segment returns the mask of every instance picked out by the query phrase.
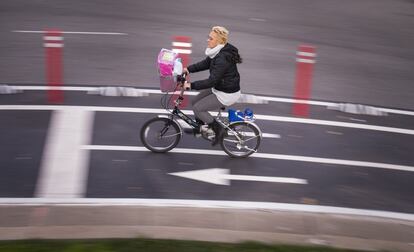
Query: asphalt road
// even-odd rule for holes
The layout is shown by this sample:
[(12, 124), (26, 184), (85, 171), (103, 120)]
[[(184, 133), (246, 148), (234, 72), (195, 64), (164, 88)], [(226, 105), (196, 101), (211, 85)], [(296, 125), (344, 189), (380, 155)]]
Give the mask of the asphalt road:
[[(135, 98), (94, 96), (79, 92), (66, 92), (63, 106), (50, 107), (44, 91), (26, 91), (19, 94), (0, 96), (0, 199), (21, 202), (39, 197), (39, 184), (45, 184), (46, 198), (88, 199), (92, 202), (107, 199), (156, 199), (215, 200), (231, 202), (260, 202), (301, 204), (293, 206), (338, 207), (386, 211), (413, 214), (413, 182), (413, 116), (392, 113), (381, 117), (349, 114), (327, 109), (323, 106), (312, 106), (308, 119), (291, 117), (291, 104), (275, 102), (261, 105), (250, 105), (257, 115), (270, 115), (274, 119), (257, 121), (263, 132), (280, 136), (280, 138), (264, 138), (259, 153), (243, 160), (229, 158), (217, 147), (212, 147), (205, 141), (185, 135), (175, 152), (160, 155), (149, 152), (143, 148), (138, 136), (140, 125), (157, 114), (137, 112), (136, 108), (160, 109), (159, 95)], [(230, 42), (239, 48), (245, 63), (240, 65), (243, 92), (273, 96), (292, 97), (294, 91), (297, 47), (302, 44), (315, 45), (317, 53), (312, 86), (312, 99), (345, 102), (414, 110), (413, 88), (414, 70), (414, 2), (409, 0), (319, 0), (199, 1), (181, 0), (172, 2), (159, 0), (147, 1), (41, 1), (4, 0), (0, 4), (0, 84), (26, 84), (45, 85), (45, 55), (42, 30), (56, 28), (66, 32), (87, 32), (64, 34), (64, 85), (111, 86), (131, 86), (158, 89), (155, 57), (161, 48), (171, 48), (172, 36), (183, 35), (192, 37), (192, 62), (202, 59), (209, 28), (214, 25), (225, 25), (231, 32)], [(172, 173), (213, 168), (228, 169), (229, 176), (284, 177), (306, 180), (307, 184), (274, 183), (231, 179), (230, 185), (218, 185), (177, 176)], [(68, 134), (48, 150), (48, 144), (56, 133), (62, 134), (66, 129)], [(9, 213), (1, 217), (7, 221), (21, 221), (10, 207)], [(47, 154), (50, 149), (61, 158), (50, 164)], [(304, 223), (306, 231), (318, 221), (312, 219)], [(42, 209), (36, 210), (31, 214), (42, 218)], [(192, 75), (193, 79), (205, 78), (203, 73)], [(341, 225), (326, 224), (331, 231)], [(89, 32), (109, 32), (118, 34), (93, 34)], [(400, 228), (396, 235), (409, 233)], [(359, 238), (365, 235), (351, 230)], [(44, 172), (45, 167), (51, 168), (50, 174)], [(16, 237), (22, 237), (16, 228)], [(69, 220), (74, 217), (65, 212)]]
[[(149, 113), (111, 112), (111, 108), (159, 108), (160, 95), (132, 98), (89, 95), (84, 92), (65, 92), (65, 103), (55, 109), (63, 109), (69, 106), (75, 106), (74, 113), (81, 112), (83, 108), (94, 108), (92, 136), (88, 145), (90, 157), (86, 167), (86, 181), (84, 197), (95, 198), (147, 198), (240, 201), (294, 203), (414, 213), (413, 196), (413, 134), (405, 134), (338, 126), (262, 120), (256, 121), (264, 133), (277, 134), (281, 138), (264, 138), (259, 153), (266, 153), (266, 157), (255, 156), (245, 159), (232, 159), (223, 154), (218, 155), (219, 147), (212, 147), (204, 140), (185, 135), (178, 146), (184, 153), (155, 154), (144, 150), (133, 151), (121, 148), (140, 147), (139, 131), (142, 124), (157, 114)], [(33, 105), (48, 106), (45, 91), (25, 91), (24, 93), (1, 96), (0, 115), (2, 123), (0, 132), (1, 150), (0, 168), (2, 175), (0, 179), (0, 196), (12, 198), (35, 197), (47, 137), (51, 130), (51, 120), (56, 112), (52, 109), (41, 108), (33, 109)], [(169, 173), (208, 169), (213, 168), (228, 169), (231, 175), (242, 175), (299, 178), (307, 180), (308, 184), (290, 184), (249, 181), (231, 181), (230, 185), (217, 185), (172, 175)], [(392, 115), (381, 117), (348, 114), (314, 106), (310, 109), (319, 116), (319, 120), (368, 125), (408, 129), (412, 126), (412, 116)], [(262, 105), (250, 105), (257, 115), (269, 115), (293, 118), (288, 105), (273, 102)], [(303, 160), (303, 157), (326, 158), (333, 162)], [(349, 160), (376, 163), (372, 164), (342, 163), (337, 160)], [(384, 164), (396, 165), (400, 168), (383, 168)], [(99, 150), (95, 146), (108, 146), (108, 150)], [(15, 104), (25, 106), (19, 109), (9, 107)], [(242, 108), (247, 104), (237, 104), (235, 108)], [(111, 146), (121, 146), (120, 150), (114, 150)], [(200, 155), (193, 150), (202, 150)], [(401, 170), (402, 166), (411, 170)], [(277, 155), (291, 158), (284, 159)], [(79, 124), (73, 120), (72, 125)]]
[[(106, 85), (129, 85), (143, 87), (156, 87), (158, 82), (154, 65), (156, 56), (160, 48), (171, 46), (172, 37), (178, 35), (191, 36), (193, 44), (192, 62), (204, 58), (205, 39), (210, 27), (217, 24), (226, 26), (231, 32), (231, 42), (239, 48), (244, 60), (240, 67), (242, 78), (242, 87), (245, 92), (292, 97), (295, 80), (295, 57), (297, 46), (304, 43), (317, 46), (317, 62), (315, 66), (311, 98), (410, 109), (414, 109), (413, 88), (414, 72), (414, 29), (414, 3), (408, 0), (361, 0), (343, 1), (339, 0), (255, 1), (200, 1), (180, 0), (173, 3), (161, 0), (147, 1), (35, 1), (8, 0), (0, 2), (0, 83), (45, 83), (44, 51), (41, 33), (14, 33), (15, 30), (41, 31), (48, 28), (57, 28), (64, 31), (87, 32), (118, 32), (128, 35), (100, 35), (64, 34), (64, 84)], [(201, 78), (206, 75), (201, 74), (193, 78)]]

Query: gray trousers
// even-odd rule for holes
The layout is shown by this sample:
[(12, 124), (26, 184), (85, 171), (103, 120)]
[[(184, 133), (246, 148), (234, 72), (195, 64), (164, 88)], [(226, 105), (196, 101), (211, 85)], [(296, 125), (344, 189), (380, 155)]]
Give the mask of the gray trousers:
[(213, 122), (214, 121), (214, 117), (207, 111), (211, 110), (215, 111), (214, 110), (218, 111), (220, 108), (224, 106), (217, 98), (215, 94), (213, 93), (212, 92), (210, 88), (208, 89), (202, 90), (198, 95), (193, 98), (192, 103), (193, 110), (196, 118), (198, 118), (203, 121), (203, 122), (208, 124)]

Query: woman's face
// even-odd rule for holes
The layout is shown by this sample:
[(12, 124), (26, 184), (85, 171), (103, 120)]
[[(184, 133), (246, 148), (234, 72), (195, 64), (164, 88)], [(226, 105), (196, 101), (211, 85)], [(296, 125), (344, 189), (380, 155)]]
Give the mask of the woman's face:
[(218, 41), (218, 37), (216, 33), (212, 31), (209, 34), (207, 41), (208, 43), (208, 48), (212, 48), (216, 47), (219, 43)]

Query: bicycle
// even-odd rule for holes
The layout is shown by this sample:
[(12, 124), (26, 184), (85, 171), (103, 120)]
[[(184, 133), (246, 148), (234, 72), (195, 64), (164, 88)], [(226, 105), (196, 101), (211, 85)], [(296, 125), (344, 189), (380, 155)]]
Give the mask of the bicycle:
[[(169, 91), (161, 99), (162, 106), (169, 112), (169, 116), (158, 116), (147, 121), (141, 128), (140, 137), (143, 144), (146, 148), (156, 153), (164, 153), (169, 151), (176, 147), (183, 135), (183, 131), (187, 133), (191, 133), (195, 135), (199, 134), (208, 141), (212, 141), (215, 135), (208, 131), (193, 132), (201, 127), (201, 123), (184, 114), (179, 107), (183, 100), (184, 88), (182, 87), (186, 79), (186, 74), (177, 76), (176, 88), (168, 100)], [(219, 110), (215, 119), (225, 130), (223, 137), (218, 142), (223, 150), (231, 157), (247, 157), (256, 152), (260, 145), (262, 137), (262, 133), (259, 127), (253, 122), (255, 118), (248, 118), (240, 117), (238, 121), (232, 122), (227, 119), (222, 117), (222, 112), (226, 109), (222, 106)], [(181, 88), (180, 93), (173, 103), (174, 105), (173, 109), (169, 108), (173, 95), (179, 86)], [(181, 125), (176, 121), (180, 119), (190, 126), (190, 131), (188, 132), (182, 129)]]

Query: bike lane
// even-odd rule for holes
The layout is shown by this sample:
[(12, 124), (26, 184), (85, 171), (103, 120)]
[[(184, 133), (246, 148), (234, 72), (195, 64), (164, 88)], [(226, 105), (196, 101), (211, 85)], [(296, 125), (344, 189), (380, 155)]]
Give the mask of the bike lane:
[[(230, 232), (237, 232), (239, 238), (245, 236), (269, 241), (261, 236), (255, 236), (253, 229), (268, 235), (275, 234), (286, 236), (302, 234), (307, 243), (315, 241), (315, 233), (346, 235), (355, 242), (355, 228), (343, 232), (318, 225), (311, 227), (315, 221), (345, 229), (345, 225), (336, 218), (329, 220), (320, 215), (304, 219), (295, 226), (295, 214), (302, 211), (328, 212), (335, 215), (331, 206), (343, 206), (342, 213), (349, 211), (357, 215), (379, 214), (383, 212), (370, 212), (362, 209), (393, 211), (385, 214), (390, 217), (413, 211), (410, 199), (412, 192), (412, 174), (408, 171), (381, 169), (322, 162), (308, 162), (289, 159), (253, 156), (247, 159), (231, 159), (217, 148), (211, 148), (207, 142), (187, 135), (173, 152), (159, 155), (151, 153), (140, 147), (138, 132), (141, 124), (156, 114), (144, 113), (120, 112), (109, 112), (120, 98), (92, 96), (90, 100), (96, 100), (107, 108), (82, 108), (90, 111), (95, 109), (91, 144), (80, 147), (90, 153), (86, 185), (85, 198), (46, 198), (18, 199), (11, 194), (1, 198), (2, 202), (14, 202), (18, 204), (40, 204), (40, 207), (7, 207), (3, 216), (12, 228), (1, 228), (0, 236), (16, 238), (19, 234), (25, 237), (65, 237), (69, 233), (73, 235), (80, 225), (90, 233), (78, 232), (88, 238), (96, 229), (93, 223), (108, 223), (108, 227), (101, 227), (101, 231), (112, 236), (125, 237), (125, 229), (118, 225), (125, 223), (136, 223), (135, 229), (130, 234), (144, 233), (154, 237), (154, 230), (159, 233), (175, 231), (178, 237), (190, 237), (189, 232), (182, 232), (184, 227), (199, 230), (202, 237), (207, 237), (207, 233), (202, 233), (203, 228), (218, 230), (224, 228)], [(347, 141), (344, 147), (358, 145), (362, 161), (391, 162), (394, 158), (408, 161), (396, 162), (399, 169), (412, 164), (406, 152), (390, 152), (384, 160), (370, 159), (368, 154), (373, 150), (383, 154), (399, 145), (404, 150), (409, 150), (410, 135), (400, 138), (394, 133), (356, 129), (338, 130), (344, 128), (315, 125), (257, 120), (264, 132), (278, 134), (282, 138), (264, 138), (261, 154), (275, 154), (278, 148), (283, 154), (310, 155), (315, 151), (327, 149), (325, 158), (346, 158), (359, 152), (338, 152), (338, 145), (352, 136), (362, 139)], [(214, 168), (227, 169), (231, 185), (218, 185), (179, 176), (175, 173), (196, 170), (204, 170)], [(42, 131), (48, 132), (51, 110), (65, 110), (69, 113), (76, 112), (77, 107), (56, 106), (52, 108), (37, 107), (25, 112), (28, 118), (40, 118), (36, 113), (48, 113), (48, 119), (43, 122)], [(402, 229), (388, 223), (384, 224), (394, 230), (392, 235), (399, 234), (398, 238), (384, 238), (383, 233), (372, 235), (372, 230), (360, 233), (368, 237), (407, 242)], [(305, 179), (307, 184), (278, 183), (255, 181), (260, 176)], [(285, 203), (292, 207), (283, 215), (273, 213), (271, 218), (261, 216), (258, 209), (277, 211), (286, 207)], [(389, 147), (376, 151), (374, 142), (365, 145), (363, 139), (366, 134)], [(106, 211), (92, 220), (85, 216), (101, 211), (92, 204), (107, 204)], [(215, 208), (226, 205), (233, 210), (219, 210), (207, 211), (185, 208), (193, 206)], [(15, 216), (27, 215), (21, 219), (24, 224), (17, 224), (7, 219), (11, 210)], [(152, 204), (161, 204), (160, 200), (171, 200), (176, 203), (165, 203), (169, 210), (148, 207)], [(315, 147), (299, 148), (302, 139), (316, 143)], [(374, 226), (378, 229), (379, 223), (371, 224), (356, 218), (352, 223), (363, 223), (367, 229)], [(13, 110), (6, 119), (11, 121), (23, 109)], [(216, 220), (205, 226), (196, 216), (203, 216), (209, 220)], [(262, 221), (281, 223), (274, 228), (261, 225)], [(32, 226), (29, 230), (24, 230), (26, 225), (48, 222), (45, 227)], [(325, 238), (316, 241), (338, 243), (334, 238)], [(256, 209), (254, 213), (237, 210), (242, 207)], [(141, 99), (131, 99), (126, 103), (154, 99), (148, 97)], [(130, 206), (135, 204), (149, 205), (143, 209)], [(114, 204), (122, 204), (130, 207), (115, 209)], [(223, 222), (227, 215), (231, 219), (228, 225)], [(261, 220), (256, 227), (252, 226), (257, 218)], [(110, 146), (106, 150), (98, 149), (99, 146)], [(139, 218), (127, 209), (142, 215)], [(37, 138), (44, 140), (47, 136), (43, 134)], [(76, 204), (90, 205), (90, 207), (80, 207)], [(22, 127), (21, 132), (31, 131)], [(58, 204), (71, 205), (63, 208)], [(110, 150), (115, 145), (121, 148)], [(164, 227), (171, 225), (169, 231)], [(194, 213), (190, 217), (185, 213)], [(142, 216), (150, 218), (144, 221)], [(16, 177), (9, 177), (14, 182)], [(180, 205), (186, 207), (176, 209)], [(264, 114), (259, 108), (259, 113)]]

